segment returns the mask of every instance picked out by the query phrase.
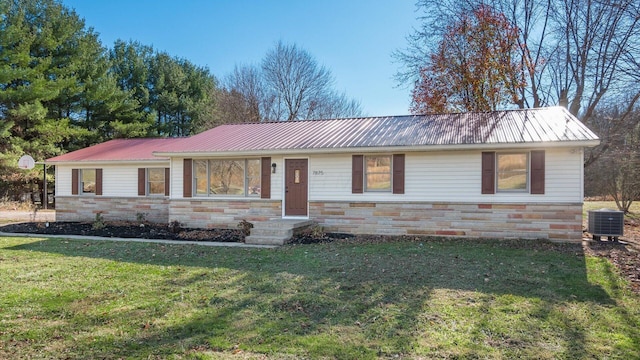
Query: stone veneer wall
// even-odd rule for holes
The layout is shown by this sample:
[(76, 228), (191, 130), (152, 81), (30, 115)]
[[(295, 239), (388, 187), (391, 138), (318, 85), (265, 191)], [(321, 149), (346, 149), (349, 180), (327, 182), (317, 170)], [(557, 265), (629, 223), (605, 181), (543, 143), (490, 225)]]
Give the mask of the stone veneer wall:
[(510, 238), (545, 239), (567, 241), (582, 241), (582, 203), (496, 204), (446, 203), (382, 203), (360, 202), (315, 202), (310, 202), (310, 219), (315, 220), (329, 232), (343, 232), (357, 234), (418, 235), (488, 238)]
[(264, 221), (274, 218), (280, 218), (282, 214), (281, 200), (244, 199), (240, 200), (208, 199), (203, 199), (191, 198), (193, 199), (172, 200), (169, 206), (169, 213), (170, 221), (179, 221), (184, 227), (203, 228), (236, 228), (239, 221), (246, 220), (250, 222), (255, 221)]
[[(421, 235), (487, 238), (540, 238), (567, 241), (582, 241), (582, 203), (499, 204), (437, 203), (415, 202), (407, 203), (339, 202), (324, 202), (312, 201), (309, 205), (310, 219), (316, 221), (329, 232), (343, 232), (356, 234)], [(136, 221), (136, 213), (143, 213), (148, 221), (162, 223), (177, 220), (185, 227), (204, 228), (235, 228), (240, 220), (263, 221), (282, 216), (281, 201), (256, 199), (239, 200), (203, 199), (176, 199), (145, 197), (131, 198), (94, 196), (89, 202), (86, 196), (57, 196), (56, 201), (56, 221), (94, 221), (96, 213), (101, 212), (105, 220), (121, 220)]]
[(104, 219), (108, 221), (118, 220), (133, 221), (137, 221), (137, 213), (143, 213), (147, 221), (158, 223), (168, 223), (169, 219), (169, 199), (162, 197), (115, 197), (93, 196), (89, 198), (88, 196), (56, 196), (56, 221), (95, 221), (96, 213), (100, 212)]

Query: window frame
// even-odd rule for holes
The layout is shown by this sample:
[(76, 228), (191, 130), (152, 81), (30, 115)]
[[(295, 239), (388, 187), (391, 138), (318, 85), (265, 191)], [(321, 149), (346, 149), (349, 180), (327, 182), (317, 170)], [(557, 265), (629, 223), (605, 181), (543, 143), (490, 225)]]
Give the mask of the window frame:
[[(531, 155), (530, 151), (513, 151), (509, 152), (496, 152), (495, 155), (495, 193), (530, 193), (531, 179), (530, 180), (531, 172)], [(522, 171), (500, 171), (500, 157), (507, 155), (523, 155), (526, 157), (524, 170), (525, 186), (524, 188), (512, 189), (501, 189), (499, 185), (500, 183), (500, 175), (507, 173), (517, 173)]]
[[(261, 198), (262, 186), (262, 159), (259, 157), (251, 157), (249, 158), (231, 158), (197, 159), (193, 159), (192, 171), (193, 197), (232, 197), (255, 198)], [(211, 161), (237, 161), (243, 163), (243, 194), (215, 194), (211, 192)], [(197, 176), (198, 166), (199, 161), (205, 163), (206, 174), (204, 179), (206, 183), (206, 193), (198, 193), (198, 180), (203, 180), (202, 178)], [(260, 184), (260, 193), (250, 193), (250, 179), (257, 180)], [(259, 172), (254, 176), (249, 176), (249, 165), (251, 161), (255, 161), (256, 170)]]
[[(78, 190), (79, 188), (78, 194), (82, 196), (95, 196), (97, 193), (97, 183), (98, 177), (96, 168), (86, 168), (84, 169), (78, 169), (79, 174), (78, 175)], [(85, 190), (83, 178), (86, 171), (93, 171), (94, 183), (93, 191), (87, 192)]]
[[(363, 192), (378, 193), (393, 193), (393, 154), (372, 154), (368, 155), (363, 155)], [(368, 172), (367, 159), (375, 157), (385, 157), (389, 159), (389, 172)], [(389, 178), (389, 185), (388, 189), (370, 189), (367, 179), (369, 174), (388, 174)]]
[[(151, 168), (146, 168), (145, 179), (146, 195), (149, 196), (165, 196), (166, 176), (165, 167), (161, 168), (153, 167)], [(151, 175), (151, 170), (156, 170), (161, 172), (162, 176), (162, 191), (159, 193), (152, 193), (151, 190), (151, 182), (152, 184)], [(160, 181), (152, 181), (155, 183), (160, 183)]]

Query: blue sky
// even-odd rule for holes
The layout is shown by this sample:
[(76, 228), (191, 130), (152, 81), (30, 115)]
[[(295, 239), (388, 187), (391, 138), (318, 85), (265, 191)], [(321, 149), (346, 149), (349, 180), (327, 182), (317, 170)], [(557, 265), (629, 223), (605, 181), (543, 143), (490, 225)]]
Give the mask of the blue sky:
[(232, 70), (235, 64), (257, 64), (276, 42), (294, 43), (310, 52), (318, 62), (331, 70), (335, 78), (335, 88), (360, 101), (364, 112), (370, 116), (408, 114), (410, 88), (398, 87), (393, 77), (399, 66), (390, 56), (393, 51), (406, 46), (406, 38), (417, 24), (414, 0), (314, 0), (282, 1), (252, 0), (62, 0), (63, 4), (73, 9), (99, 34), (103, 45), (111, 47), (116, 39), (134, 40), (174, 56), (185, 58), (197, 65), (206, 66), (217, 78), (222, 78)]

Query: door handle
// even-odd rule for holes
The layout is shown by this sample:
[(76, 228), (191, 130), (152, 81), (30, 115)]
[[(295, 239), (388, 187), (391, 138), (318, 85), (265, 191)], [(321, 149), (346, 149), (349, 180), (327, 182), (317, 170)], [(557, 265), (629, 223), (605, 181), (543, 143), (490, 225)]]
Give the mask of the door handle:
[(288, 193), (288, 187), (289, 186), (285, 187), (285, 193)]

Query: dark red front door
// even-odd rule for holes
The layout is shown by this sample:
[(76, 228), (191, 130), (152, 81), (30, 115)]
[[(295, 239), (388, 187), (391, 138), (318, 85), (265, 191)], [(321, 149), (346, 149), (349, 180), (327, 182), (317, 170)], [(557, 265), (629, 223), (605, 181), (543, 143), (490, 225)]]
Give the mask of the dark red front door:
[(308, 186), (308, 159), (285, 159), (285, 216), (307, 216)]

